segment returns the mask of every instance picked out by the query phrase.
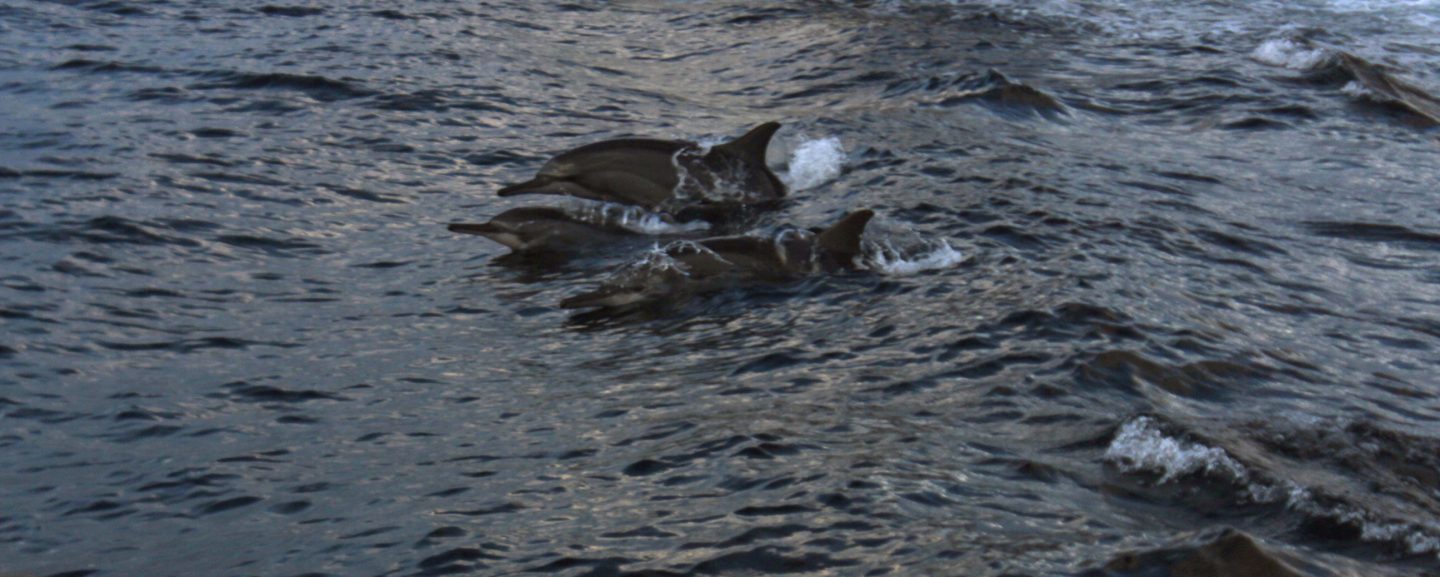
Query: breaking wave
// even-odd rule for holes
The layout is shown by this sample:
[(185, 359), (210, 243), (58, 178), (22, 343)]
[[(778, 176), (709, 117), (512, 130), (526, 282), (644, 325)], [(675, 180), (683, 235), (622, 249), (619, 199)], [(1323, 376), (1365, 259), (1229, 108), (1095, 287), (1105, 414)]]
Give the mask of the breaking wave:
[(1123, 473), (1160, 475), (1155, 482), (1160, 485), (1182, 482), (1185, 478), (1198, 475), (1235, 486), (1237, 501), (1255, 504), (1279, 504), (1310, 519), (1351, 528), (1361, 541), (1391, 544), (1412, 555), (1433, 554), (1440, 558), (1440, 525), (1432, 521), (1396, 519), (1382, 513), (1367, 510), (1337, 495), (1293, 481), (1279, 478), (1255, 466), (1248, 466), (1226, 450), (1200, 441), (1179, 438), (1169, 433), (1151, 417), (1141, 416), (1124, 423), (1116, 432), (1104, 454), (1104, 460), (1114, 465)]

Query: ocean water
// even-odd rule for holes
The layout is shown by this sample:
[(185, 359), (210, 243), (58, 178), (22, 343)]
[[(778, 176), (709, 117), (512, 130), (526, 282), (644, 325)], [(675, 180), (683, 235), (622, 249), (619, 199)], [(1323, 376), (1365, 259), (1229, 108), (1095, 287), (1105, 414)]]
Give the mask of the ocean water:
[[(0, 10), (0, 574), (29, 576), (750, 575), (1171, 575), (1183, 571), (1155, 560), (1237, 529), (1302, 575), (1440, 575), (1440, 164), (1439, 2), (1416, 1), (565, 2), (232, 2), (220, 0), (7, 0)], [(576, 315), (557, 306), (665, 242), (605, 246), (568, 261), (514, 257), (484, 238), (448, 233), (445, 223), (481, 221), (518, 205), (550, 205), (627, 222), (636, 232), (704, 234), (697, 226), (555, 197), (495, 197), (498, 187), (526, 180), (556, 152), (627, 135), (718, 143), (772, 119), (784, 123), (768, 158), (792, 194), (739, 233), (821, 226), (856, 208), (876, 210), (858, 271), (717, 293), (644, 318)]]

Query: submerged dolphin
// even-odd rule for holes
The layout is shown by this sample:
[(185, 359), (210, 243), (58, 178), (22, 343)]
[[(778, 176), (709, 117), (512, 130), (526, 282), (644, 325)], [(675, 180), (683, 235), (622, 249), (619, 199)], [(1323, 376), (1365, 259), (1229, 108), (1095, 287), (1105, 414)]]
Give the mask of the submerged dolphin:
[(1381, 67), (1347, 52), (1339, 52), (1338, 57), (1338, 66), (1352, 77), (1354, 82), (1366, 89), (1370, 98), (1381, 104), (1386, 104), (1410, 113), (1418, 117), (1419, 124), (1430, 126), (1440, 125), (1440, 101), (1422, 89), (1406, 82), (1387, 72)]
[(786, 187), (766, 165), (765, 154), (771, 138), (781, 125), (774, 121), (756, 127), (735, 140), (706, 149), (693, 142), (646, 139), (624, 139), (604, 141), (583, 146), (558, 155), (544, 164), (532, 180), (502, 188), (497, 194), (502, 197), (526, 194), (552, 194), (640, 206), (650, 210), (676, 211), (687, 206), (699, 204), (754, 204), (780, 200), (786, 193)]
[(1102, 569), (1094, 569), (1081, 573), (1079, 577), (1302, 577), (1334, 574), (1311, 561), (1299, 558), (1291, 554), (1264, 546), (1251, 536), (1238, 530), (1226, 529), (1208, 543), (1191, 543), (1179, 546), (1138, 553), (1125, 553), (1112, 560)]
[(723, 289), (744, 282), (783, 282), (819, 272), (857, 269), (855, 261), (860, 252), (861, 235), (874, 213), (867, 209), (853, 212), (823, 231), (787, 230), (772, 238), (741, 236), (674, 242), (647, 257), (645, 261), (621, 271), (596, 290), (568, 298), (561, 302), (561, 308), (618, 307), (666, 298), (674, 298)]

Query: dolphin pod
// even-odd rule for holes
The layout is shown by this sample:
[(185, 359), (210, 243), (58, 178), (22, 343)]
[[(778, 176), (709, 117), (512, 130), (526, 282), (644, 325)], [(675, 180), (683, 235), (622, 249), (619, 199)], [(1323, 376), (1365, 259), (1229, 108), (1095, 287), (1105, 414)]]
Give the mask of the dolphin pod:
[(648, 256), (638, 265), (620, 271), (598, 289), (569, 298), (561, 302), (561, 308), (616, 308), (663, 299), (674, 300), (687, 296), (715, 291), (745, 283), (789, 281), (817, 273), (857, 269), (856, 258), (861, 252), (861, 237), (874, 212), (867, 209), (853, 212), (822, 231), (784, 230), (772, 238), (748, 236), (719, 237), (693, 241), (675, 241)]
[[(707, 147), (693, 142), (635, 138), (602, 141), (572, 149), (548, 160), (531, 180), (499, 189), (502, 198), (530, 194), (568, 196), (590, 201), (598, 210), (574, 211), (551, 207), (522, 207), (506, 210), (485, 223), (453, 223), (447, 226), (451, 232), (480, 235), (520, 253), (575, 253), (648, 233), (683, 234), (760, 209), (775, 208), (787, 193), (786, 185), (766, 166), (766, 149), (781, 124), (767, 121), (731, 141)], [(784, 282), (817, 273), (853, 270), (861, 250), (860, 239), (874, 212), (858, 209), (824, 230), (785, 229), (773, 237), (728, 236), (674, 241), (647, 254), (643, 260), (623, 268), (596, 289), (561, 301), (562, 309), (614, 308), (706, 293), (746, 283)], [(654, 219), (649, 226), (634, 227), (634, 219)]]
[(765, 157), (769, 142), (781, 124), (767, 121), (735, 140), (706, 148), (692, 142), (649, 139), (623, 139), (598, 142), (567, 151), (546, 162), (532, 180), (499, 189), (498, 195), (504, 197), (526, 194), (551, 194), (640, 206), (650, 210), (676, 211), (690, 205), (725, 204), (753, 204), (779, 200), (786, 195), (786, 187), (766, 165)]
[[(724, 223), (752, 208), (773, 208), (788, 193), (785, 184), (766, 166), (765, 155), (773, 135), (782, 126), (777, 122), (766, 122), (731, 141), (706, 148), (693, 142), (635, 138), (601, 141), (569, 150), (547, 161), (532, 180), (500, 188), (497, 196), (506, 197), (531, 194), (568, 196), (620, 207), (634, 207), (669, 225), (685, 222)], [(498, 215), (486, 223), (453, 223), (448, 228), (453, 232), (482, 235), (517, 252), (573, 252), (600, 241), (639, 234), (607, 217), (604, 210), (584, 214), (547, 207), (521, 207)], [(674, 231), (683, 232), (696, 228), (680, 226)]]

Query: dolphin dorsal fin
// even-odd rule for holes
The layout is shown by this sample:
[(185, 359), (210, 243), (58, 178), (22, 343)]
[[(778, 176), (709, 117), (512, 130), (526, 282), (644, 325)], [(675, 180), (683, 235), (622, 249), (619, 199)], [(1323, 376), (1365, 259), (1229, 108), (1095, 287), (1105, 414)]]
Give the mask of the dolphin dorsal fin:
[(833, 225), (821, 232), (817, 238), (817, 244), (823, 251), (835, 255), (843, 262), (847, 263), (860, 253), (860, 243), (861, 237), (868, 223), (875, 214), (871, 209), (862, 209), (850, 213)]
[(765, 165), (766, 151), (772, 137), (781, 127), (780, 123), (771, 121), (757, 126), (735, 140), (716, 146), (711, 150), (721, 150), (743, 160), (756, 163), (761, 166)]

